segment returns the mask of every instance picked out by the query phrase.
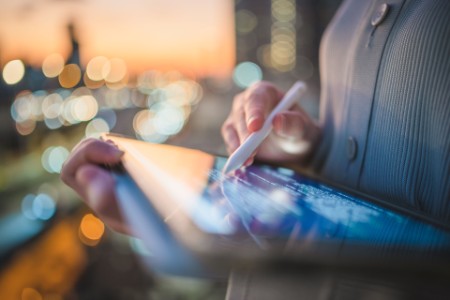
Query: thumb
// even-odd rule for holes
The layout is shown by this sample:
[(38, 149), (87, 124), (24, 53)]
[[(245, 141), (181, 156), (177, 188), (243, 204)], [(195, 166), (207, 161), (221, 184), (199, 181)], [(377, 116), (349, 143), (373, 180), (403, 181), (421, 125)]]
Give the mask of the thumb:
[(115, 203), (114, 184), (114, 180), (108, 172), (95, 165), (84, 165), (77, 170), (76, 176), (78, 187), (85, 199), (87, 203), (93, 210), (99, 214), (109, 214)]
[(126, 234), (130, 234), (132, 233), (125, 222), (120, 211), (116, 198), (114, 190), (115, 181), (109, 172), (95, 165), (83, 165), (77, 172), (76, 176), (80, 195), (84, 195), (85, 202), (108, 226), (117, 231)]

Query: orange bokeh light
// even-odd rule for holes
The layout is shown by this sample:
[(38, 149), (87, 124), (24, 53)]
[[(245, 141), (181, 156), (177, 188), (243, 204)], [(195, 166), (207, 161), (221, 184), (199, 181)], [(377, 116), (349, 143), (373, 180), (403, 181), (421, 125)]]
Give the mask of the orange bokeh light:
[(65, 66), (60, 74), (59, 73), (58, 80), (62, 87), (67, 88), (71, 88), (75, 86), (80, 82), (81, 76), (81, 71), (79, 67), (75, 64), (70, 64)]
[(84, 216), (81, 221), (79, 231), (80, 238), (83, 243), (89, 246), (93, 246), (97, 245), (100, 240), (105, 232), (105, 228), (104, 224), (100, 219), (89, 213)]

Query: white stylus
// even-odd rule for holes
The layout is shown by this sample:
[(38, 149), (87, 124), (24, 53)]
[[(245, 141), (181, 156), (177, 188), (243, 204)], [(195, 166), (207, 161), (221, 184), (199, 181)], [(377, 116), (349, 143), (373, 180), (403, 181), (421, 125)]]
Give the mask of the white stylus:
[(249, 135), (245, 141), (234, 151), (228, 159), (224, 167), (223, 172), (225, 174), (237, 169), (243, 165), (250, 156), (269, 134), (272, 129), (272, 125), (274, 117), (281, 112), (288, 110), (293, 105), (295, 101), (299, 100), (306, 90), (306, 86), (304, 82), (299, 81), (294, 84), (287, 92), (283, 98), (271, 112), (265, 121), (261, 129)]

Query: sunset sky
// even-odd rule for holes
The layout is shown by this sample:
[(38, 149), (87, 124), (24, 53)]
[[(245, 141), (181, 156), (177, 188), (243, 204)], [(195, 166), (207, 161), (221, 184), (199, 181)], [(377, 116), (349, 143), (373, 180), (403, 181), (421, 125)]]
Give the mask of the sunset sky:
[(111, 58), (117, 57), (125, 59), (130, 71), (138, 72), (153, 68), (165, 70), (175, 69), (199, 76), (209, 75), (228, 76), (231, 72), (235, 62), (234, 18), (233, 11), (233, 0), (56, 0), (0, 0), (0, 54), (2, 65), (10, 60), (20, 58), (33, 65), (39, 66), (47, 55), (57, 52), (67, 56), (70, 50), (70, 41), (67, 34), (67, 24), (73, 19), (81, 50), (81, 60), (84, 65), (94, 56), (101, 55)]

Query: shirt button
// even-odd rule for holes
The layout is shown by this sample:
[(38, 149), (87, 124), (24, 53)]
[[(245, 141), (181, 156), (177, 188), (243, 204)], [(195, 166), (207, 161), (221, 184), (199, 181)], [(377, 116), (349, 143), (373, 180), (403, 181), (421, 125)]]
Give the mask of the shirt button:
[(355, 138), (351, 136), (350, 136), (347, 141), (347, 156), (350, 161), (354, 160), (356, 158), (357, 154), (357, 143)]
[(383, 21), (386, 17), (388, 13), (389, 9), (389, 5), (385, 3), (383, 3), (378, 7), (376, 11), (372, 16), (371, 20), (371, 24), (375, 27), (382, 23)]

